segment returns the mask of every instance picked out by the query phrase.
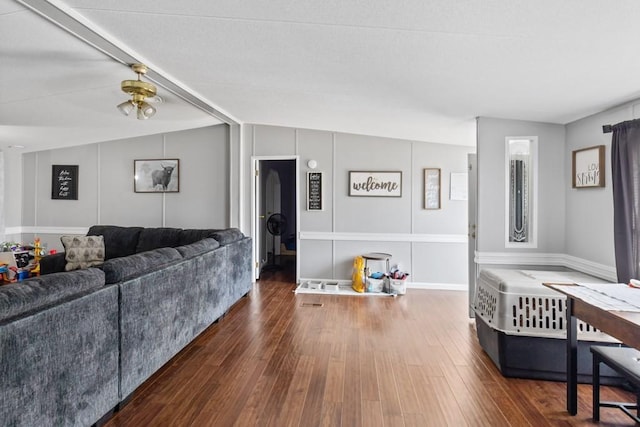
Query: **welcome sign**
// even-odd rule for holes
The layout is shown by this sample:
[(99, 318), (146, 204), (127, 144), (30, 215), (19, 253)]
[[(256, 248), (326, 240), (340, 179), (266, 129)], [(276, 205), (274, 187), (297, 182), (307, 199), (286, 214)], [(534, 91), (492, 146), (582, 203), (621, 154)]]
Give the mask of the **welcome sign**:
[(349, 171), (349, 196), (390, 197), (401, 197), (402, 193), (402, 171)]

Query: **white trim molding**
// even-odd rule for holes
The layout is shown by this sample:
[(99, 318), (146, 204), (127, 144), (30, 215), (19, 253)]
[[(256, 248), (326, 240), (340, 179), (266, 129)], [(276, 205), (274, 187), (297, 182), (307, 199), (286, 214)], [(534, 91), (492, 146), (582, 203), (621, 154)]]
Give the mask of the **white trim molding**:
[(579, 271), (614, 282), (618, 282), (616, 268), (613, 266), (609, 266), (565, 254), (566, 267)]
[(423, 234), (401, 233), (365, 233), (343, 232), (300, 232), (300, 240), (318, 240), (341, 241), (371, 241), (400, 242), (423, 243), (468, 243), (468, 237), (464, 234)]
[(28, 234), (26, 233), (39, 235), (48, 234), (71, 235), (86, 235), (90, 227), (55, 227), (33, 226), (17, 226), (15, 227), (8, 227), (4, 230), (6, 235)]
[(555, 253), (540, 253), (520, 252), (514, 253), (492, 252), (482, 252), (476, 251), (474, 261), (480, 265), (518, 265), (555, 266), (569, 268), (578, 271), (613, 282), (617, 282), (617, 275), (615, 267), (610, 266), (565, 254)]
[(459, 291), (468, 292), (469, 288), (468, 284), (438, 283), (407, 282), (406, 287), (409, 289), (435, 290), (442, 290)]
[(513, 252), (482, 252), (476, 251), (475, 254), (474, 261), (478, 264), (507, 265), (537, 265), (560, 266), (564, 266), (563, 261), (564, 254), (550, 253)]
[[(468, 285), (466, 284), (433, 283), (413, 282), (406, 281), (406, 289), (436, 290), (462, 291), (468, 292)], [(347, 285), (351, 285), (351, 280), (337, 279), (301, 278), (298, 283), (302, 283), (311, 281), (316, 282), (337, 282), (341, 286)]]
[(21, 234), (22, 232), (22, 228), (20, 227), (6, 227), (5, 230), (5, 236), (12, 235)]

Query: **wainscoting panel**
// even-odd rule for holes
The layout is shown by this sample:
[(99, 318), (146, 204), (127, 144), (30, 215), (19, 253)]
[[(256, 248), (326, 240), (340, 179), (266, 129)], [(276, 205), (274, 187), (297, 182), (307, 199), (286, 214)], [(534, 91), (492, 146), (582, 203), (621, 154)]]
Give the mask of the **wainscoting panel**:
[[(354, 256), (370, 252), (383, 252), (392, 254), (390, 262), (391, 266), (396, 265), (402, 270), (410, 273), (411, 287), (428, 288), (434, 286), (441, 289), (443, 285), (449, 289), (465, 287), (467, 282), (467, 236), (455, 234), (421, 234), (397, 233), (301, 232), (301, 265), (300, 278), (350, 280)], [(333, 272), (332, 276), (321, 276), (322, 267), (312, 267), (319, 256), (326, 260), (325, 255), (319, 255), (318, 247), (308, 244), (321, 242), (331, 242)], [(372, 270), (383, 269), (383, 265), (372, 262), (371, 266)]]

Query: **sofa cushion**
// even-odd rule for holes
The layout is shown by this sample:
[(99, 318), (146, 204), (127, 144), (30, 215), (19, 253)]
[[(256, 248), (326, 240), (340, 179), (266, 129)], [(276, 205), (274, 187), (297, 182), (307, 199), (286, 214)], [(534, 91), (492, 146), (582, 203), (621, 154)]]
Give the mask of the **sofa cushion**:
[(151, 271), (158, 270), (170, 263), (182, 259), (181, 255), (175, 248), (160, 248), (143, 252), (126, 257), (116, 258), (105, 261), (102, 267), (105, 275), (105, 282), (109, 284), (122, 282), (129, 279), (137, 277)]
[(65, 271), (66, 261), (64, 252), (60, 252), (53, 254), (44, 256), (40, 260), (40, 274), (42, 275)]
[(94, 225), (88, 230), (87, 235), (101, 235), (104, 237), (105, 251), (105, 259), (108, 260), (114, 258), (128, 256), (136, 253), (136, 249), (139, 237), (142, 227), (124, 227), (108, 225)]
[(213, 237), (213, 233), (220, 230), (212, 229), (185, 229), (180, 233), (179, 246), (187, 245), (209, 237)]
[(176, 247), (175, 249), (181, 254), (183, 258), (191, 258), (202, 254), (215, 249), (221, 245), (215, 239), (211, 238), (205, 238), (190, 244)]
[(93, 268), (67, 272), (54, 273), (29, 279), (8, 285), (0, 286), (0, 322), (7, 319), (40, 309), (77, 296), (85, 294), (93, 290), (105, 286), (105, 275), (101, 270)]
[(242, 239), (245, 238), (243, 234), (239, 229), (235, 228), (230, 228), (223, 230), (218, 230), (213, 233), (212, 236), (214, 238), (219, 242), (221, 246), (224, 246)]
[(68, 271), (95, 266), (103, 263), (105, 258), (105, 248), (103, 236), (61, 236), (61, 242), (65, 249), (65, 257), (66, 263), (65, 270)]
[(159, 248), (174, 247), (181, 245), (180, 239), (181, 237), (182, 229), (176, 228), (170, 228), (161, 227), (157, 228), (144, 228), (140, 233), (136, 249), (136, 253), (147, 251)]

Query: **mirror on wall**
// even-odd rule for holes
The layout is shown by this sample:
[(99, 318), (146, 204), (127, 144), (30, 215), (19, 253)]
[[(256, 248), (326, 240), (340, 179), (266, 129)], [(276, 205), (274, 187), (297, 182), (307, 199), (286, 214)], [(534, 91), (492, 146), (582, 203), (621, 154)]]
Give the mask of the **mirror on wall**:
[(537, 218), (536, 199), (537, 167), (537, 137), (506, 137), (506, 192), (505, 197), (506, 213), (505, 217), (506, 231), (506, 247), (534, 247), (536, 243), (535, 235)]

